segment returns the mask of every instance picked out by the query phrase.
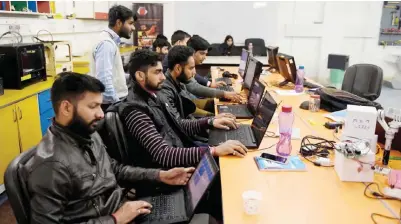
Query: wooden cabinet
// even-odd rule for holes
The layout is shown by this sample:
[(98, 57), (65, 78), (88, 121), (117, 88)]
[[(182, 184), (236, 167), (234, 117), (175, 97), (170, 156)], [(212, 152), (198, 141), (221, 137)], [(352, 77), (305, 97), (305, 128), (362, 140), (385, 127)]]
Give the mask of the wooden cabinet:
[(38, 144), (42, 137), (40, 124), (38, 100), (37, 94), (16, 103), (1, 109), (0, 110), (0, 181), (0, 185), (3, 184), (4, 173), (9, 163), (19, 154)]

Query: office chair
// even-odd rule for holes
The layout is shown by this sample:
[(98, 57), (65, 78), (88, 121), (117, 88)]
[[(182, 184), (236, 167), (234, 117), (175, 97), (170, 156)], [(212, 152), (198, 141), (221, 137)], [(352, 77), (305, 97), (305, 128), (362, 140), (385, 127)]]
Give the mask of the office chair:
[(211, 48), (212, 48), (210, 51), (209, 50), (207, 55), (210, 56), (221, 56), (222, 54), (219, 49), (220, 44), (211, 44)]
[(381, 92), (382, 85), (383, 79), (383, 72), (381, 68), (375, 65), (371, 64), (356, 64), (346, 69), (342, 86), (342, 90), (352, 93), (356, 95), (372, 101), (376, 100), (380, 96)]
[(18, 224), (29, 224), (30, 216), (30, 198), (28, 190), (26, 184), (26, 177), (24, 177), (20, 169), (35, 155), (36, 151), (36, 146), (27, 151), (23, 152), (12, 161), (8, 166), (5, 173), (4, 177), (4, 181), (7, 194), (9, 201)]
[(249, 43), (252, 43), (253, 47), (253, 48), (252, 52), (254, 56), (267, 56), (267, 50), (265, 45), (265, 41), (263, 39), (257, 38), (249, 38), (245, 40), (245, 46), (247, 50), (249, 50), (248, 47)]

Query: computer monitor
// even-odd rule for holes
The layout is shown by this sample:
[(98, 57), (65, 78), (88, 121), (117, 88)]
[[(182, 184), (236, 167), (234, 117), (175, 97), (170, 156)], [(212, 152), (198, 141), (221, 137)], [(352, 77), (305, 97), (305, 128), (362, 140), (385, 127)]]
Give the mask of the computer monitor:
[(239, 71), (238, 71), (241, 77), (244, 78), (244, 75), (248, 60), (249, 54), (249, 53), (246, 49), (242, 49), (241, 55), (240, 58)]
[(267, 49), (268, 59), (268, 63), (271, 69), (276, 69), (277, 71), (278, 67), (277, 62), (277, 57), (276, 57), (278, 53), (279, 47), (273, 46), (268, 46)]
[(247, 89), (250, 89), (254, 80), (255, 79), (259, 79), (259, 77), (262, 71), (262, 66), (264, 65), (255, 58), (251, 56), (249, 56), (248, 62), (244, 76), (244, 80), (243, 87)]
[(290, 82), (294, 83), (295, 85), (296, 77), (296, 71), (297, 71), (294, 57), (286, 54), (280, 53), (278, 53), (277, 56), (277, 61), (280, 73), (284, 78), (286, 80), (279, 84), (279, 86), (283, 86)]

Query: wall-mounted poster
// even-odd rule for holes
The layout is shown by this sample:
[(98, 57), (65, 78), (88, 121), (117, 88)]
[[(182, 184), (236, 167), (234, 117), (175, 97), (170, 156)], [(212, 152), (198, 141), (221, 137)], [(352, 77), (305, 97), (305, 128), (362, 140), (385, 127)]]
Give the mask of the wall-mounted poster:
[(401, 25), (400, 21), (401, 15), (401, 1), (384, 1), (383, 5), (381, 23), (379, 39), (379, 45), (386, 46), (401, 46)]
[(155, 3), (133, 3), (133, 12), (135, 12), (138, 18), (135, 24), (136, 29), (134, 33), (134, 45), (140, 47), (152, 47), (153, 42), (156, 38), (158, 34), (163, 34), (163, 5)]

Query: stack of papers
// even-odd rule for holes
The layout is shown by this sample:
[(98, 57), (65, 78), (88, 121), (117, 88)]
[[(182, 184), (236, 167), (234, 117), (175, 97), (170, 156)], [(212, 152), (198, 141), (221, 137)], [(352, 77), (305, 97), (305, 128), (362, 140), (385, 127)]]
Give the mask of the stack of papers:
[(345, 122), (346, 112), (346, 110), (340, 110), (342, 111), (338, 111), (324, 115), (324, 117), (328, 118), (336, 122)]

